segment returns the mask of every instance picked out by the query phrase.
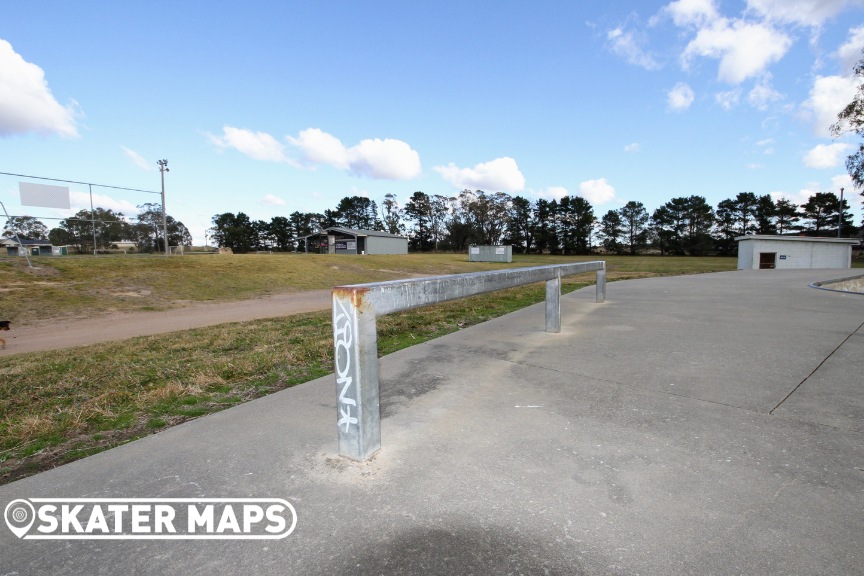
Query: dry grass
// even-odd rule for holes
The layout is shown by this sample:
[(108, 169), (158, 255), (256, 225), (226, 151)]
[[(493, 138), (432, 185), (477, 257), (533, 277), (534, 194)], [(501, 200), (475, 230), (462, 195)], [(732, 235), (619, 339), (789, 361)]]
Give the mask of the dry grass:
[[(203, 255), (166, 258), (162, 256), (84, 256), (57, 258), (47, 257), (33, 258), (37, 269), (31, 271), (20, 258), (0, 258), (0, 314), (16, 323), (67, 317), (87, 317), (120, 311), (162, 310), (193, 302), (236, 300), (301, 290), (326, 289), (339, 285), (397, 279), (418, 274), (445, 274), (591, 260), (599, 257), (515, 256), (512, 264), (470, 263), (464, 254), (415, 254), (395, 256), (345, 256), (290, 254), (251, 254), (247, 255)], [(611, 272), (670, 274), (733, 270), (737, 262), (728, 258), (641, 257), (604, 257)]]
[[(326, 375), (332, 371), (332, 332), (327, 311), (266, 320), (222, 325), (175, 334), (172, 338), (152, 336), (61, 351), (8, 356), (0, 359), (0, 484), (73, 460), (187, 420)], [(14, 262), (0, 261), (0, 279), (23, 283), (32, 301), (4, 300), (0, 315), (16, 309), (23, 319), (36, 315), (90, 314), (142, 303), (129, 297), (96, 297), (122, 285), (150, 291), (148, 305), (168, 306), (175, 299), (229, 299), (279, 291), (313, 288), (402, 277), (412, 274), (444, 274), (505, 266), (468, 263), (463, 255), (438, 254), (395, 257), (341, 257), (290, 255), (210, 256), (175, 258), (75, 258), (40, 261), (41, 274), (36, 277)], [(385, 354), (524, 307), (545, 297), (542, 284), (502, 291), (493, 298), (480, 296), (380, 318), (379, 323), (379, 353)], [(734, 269), (731, 259), (607, 258), (610, 279)], [(524, 257), (515, 259), (513, 266), (539, 265), (579, 260), (572, 258)], [(564, 291), (593, 282), (593, 274), (568, 278)]]

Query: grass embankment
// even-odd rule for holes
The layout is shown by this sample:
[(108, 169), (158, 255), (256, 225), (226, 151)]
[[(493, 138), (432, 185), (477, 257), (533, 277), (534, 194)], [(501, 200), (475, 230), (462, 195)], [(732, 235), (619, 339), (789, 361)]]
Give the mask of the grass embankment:
[[(43, 319), (67, 317), (85, 317), (114, 312), (162, 310), (197, 302), (243, 299), (298, 290), (328, 289), (332, 286), (397, 279), (413, 274), (446, 274), (600, 259), (595, 257), (516, 256), (512, 264), (470, 263), (464, 254), (415, 254), (400, 256), (342, 256), (291, 254), (263, 254), (259, 255), (198, 255), (167, 258), (163, 256), (85, 256), (58, 258), (34, 258), (35, 270), (29, 270), (22, 258), (0, 258), (0, 314), (17, 324)], [(634, 274), (678, 274), (735, 269), (734, 259), (722, 258), (606, 257), (610, 272)]]
[[(332, 372), (333, 345), (329, 311), (282, 318), (222, 325), (163, 336), (154, 336), (59, 351), (10, 356), (0, 359), (0, 484), (106, 449), (192, 418), (207, 414)], [(0, 272), (27, 286), (31, 301), (19, 318), (26, 318), (43, 308), (61, 316), (92, 311), (91, 304), (103, 292), (112, 303), (95, 310), (127, 309), (122, 296), (110, 296), (111, 291), (132, 286), (151, 291), (150, 297), (164, 305), (175, 300), (227, 299), (283, 291), (387, 279), (420, 273), (439, 274), (507, 266), (468, 263), (463, 255), (434, 255), (351, 258), (347, 257), (258, 255), (226, 257), (56, 259), (38, 265), (53, 268), (49, 281), (4, 262)], [(493, 298), (480, 296), (379, 318), (379, 354), (385, 354), (493, 318), (542, 300), (545, 294), (542, 284), (501, 291)], [(734, 269), (735, 260), (708, 258), (608, 258), (609, 280), (626, 278)], [(572, 258), (520, 257), (510, 266), (542, 265), (576, 260)], [(565, 292), (593, 283), (593, 273), (565, 279)], [(3, 297), (4, 304), (12, 302), (8, 291)], [(0, 314), (12, 309), (3, 304)], [(132, 300), (133, 310), (142, 303)]]

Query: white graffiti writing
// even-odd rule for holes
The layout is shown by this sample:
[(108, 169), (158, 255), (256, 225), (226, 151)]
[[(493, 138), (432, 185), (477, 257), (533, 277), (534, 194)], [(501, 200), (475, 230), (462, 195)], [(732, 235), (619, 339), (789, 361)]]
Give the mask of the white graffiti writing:
[(336, 425), (340, 427), (344, 424), (344, 432), (348, 431), (351, 424), (358, 425), (358, 419), (352, 415), (352, 407), (358, 405), (355, 400), (346, 396), (353, 382), (353, 378), (351, 374), (351, 348), (353, 340), (353, 330), (350, 316), (341, 301), (336, 300), (341, 311), (334, 320), (335, 356), (335, 361), (337, 381), (337, 387), (341, 387), (338, 399), (340, 417)]

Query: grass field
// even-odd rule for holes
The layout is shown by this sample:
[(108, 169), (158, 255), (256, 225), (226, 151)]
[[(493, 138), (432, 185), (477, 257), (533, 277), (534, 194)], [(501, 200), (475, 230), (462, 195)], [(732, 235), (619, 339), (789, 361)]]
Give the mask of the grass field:
[[(415, 254), (400, 256), (365, 256), (361, 257), (278, 253), (254, 255), (203, 255), (175, 257), (153, 256), (87, 256), (56, 258), (33, 258), (37, 270), (31, 271), (21, 258), (0, 258), (0, 313), (17, 324), (34, 320), (67, 317), (85, 317), (119, 311), (162, 310), (194, 302), (245, 299), (263, 295), (301, 290), (326, 289), (339, 285), (397, 279), (412, 274), (446, 274), (597, 259), (593, 257), (515, 256), (513, 264), (469, 263), (465, 254)], [(735, 269), (735, 260), (726, 258), (643, 257), (605, 257), (610, 272), (632, 274), (681, 274)]]
[[(325, 375), (332, 371), (332, 331), (329, 311), (199, 329), (173, 334), (171, 338), (153, 336), (60, 351), (16, 355), (0, 358), (0, 484), (85, 456), (182, 422)], [(89, 316), (116, 311), (163, 309), (193, 301), (239, 299), (268, 294), (398, 278), (413, 274), (444, 274), (500, 268), (508, 265), (468, 263), (465, 255), (364, 256), (260, 255), (163, 257), (119, 257), (36, 259), (40, 270), (33, 274), (17, 260), (0, 260), (0, 314), (20, 322), (54, 317)], [(501, 291), (495, 298), (480, 296), (379, 318), (379, 351), (382, 355), (507, 313), (544, 299), (542, 284)], [(607, 257), (608, 280), (729, 270), (736, 268), (734, 258)], [(545, 265), (591, 258), (517, 257), (511, 266)], [(566, 279), (565, 292), (594, 282), (594, 273)]]

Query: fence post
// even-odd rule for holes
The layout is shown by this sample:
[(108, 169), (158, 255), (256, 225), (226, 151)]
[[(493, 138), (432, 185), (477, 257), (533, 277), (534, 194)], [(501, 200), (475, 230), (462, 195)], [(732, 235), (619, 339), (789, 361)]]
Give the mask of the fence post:
[(377, 332), (375, 312), (363, 302), (364, 292), (337, 289), (333, 290), (333, 306), (334, 358), (336, 377), (338, 442), (340, 455), (356, 460), (365, 460), (381, 448), (377, 346)]
[(598, 269), (596, 272), (596, 302), (601, 303), (605, 302), (606, 292), (606, 273), (605, 262), (604, 260), (602, 269)]
[(561, 281), (560, 270), (556, 278), (546, 281), (546, 297), (545, 301), (546, 311), (546, 331), (552, 333), (559, 333), (561, 324), (560, 305)]

